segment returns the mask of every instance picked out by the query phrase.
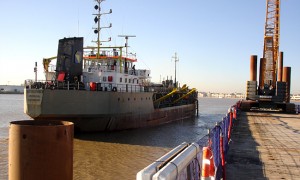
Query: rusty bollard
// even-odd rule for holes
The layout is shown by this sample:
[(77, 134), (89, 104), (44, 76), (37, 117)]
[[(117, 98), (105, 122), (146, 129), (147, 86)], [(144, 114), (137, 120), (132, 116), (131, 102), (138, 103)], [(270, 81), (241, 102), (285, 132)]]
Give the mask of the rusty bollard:
[(10, 123), (9, 132), (9, 180), (41, 180), (39, 179), (48, 180), (69, 180), (73, 179), (73, 147), (74, 127), (73, 123), (65, 121), (47, 121), (25, 120), (23, 121), (14, 121)]

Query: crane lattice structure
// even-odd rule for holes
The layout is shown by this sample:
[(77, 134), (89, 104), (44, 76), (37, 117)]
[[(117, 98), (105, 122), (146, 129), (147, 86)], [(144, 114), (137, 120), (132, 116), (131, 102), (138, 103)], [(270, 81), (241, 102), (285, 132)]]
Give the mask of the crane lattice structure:
[(279, 58), (279, 47), (280, 25), (280, 0), (267, 0), (266, 3), (266, 9), (267, 7), (266, 14), (265, 28), (264, 41), (264, 47), (263, 58), (265, 58), (265, 62), (263, 65), (264, 72), (263, 77), (264, 85), (262, 83), (261, 86), (262, 86), (266, 85), (271, 86), (275, 88), (276, 84), (277, 63)]

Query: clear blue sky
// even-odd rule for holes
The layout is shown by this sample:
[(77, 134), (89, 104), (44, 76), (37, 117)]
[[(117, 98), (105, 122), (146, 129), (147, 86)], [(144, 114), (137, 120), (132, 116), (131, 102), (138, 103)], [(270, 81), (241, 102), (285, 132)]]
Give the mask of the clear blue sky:
[[(178, 79), (181, 84), (187, 83), (191, 87), (195, 87), (200, 91), (223, 92), (245, 92), (246, 82), (249, 78), (249, 63), (250, 55), (255, 54), (261, 57), (263, 49), (263, 40), (265, 16), (265, 0), (232, 0), (228, 1), (220, 0), (209, 1), (197, 0), (184, 1), (180, 0), (167, 1), (157, 0), (106, 0), (103, 4), (102, 9), (107, 12), (110, 8), (114, 11), (111, 15), (103, 16), (102, 24), (107, 25), (112, 22), (113, 27), (109, 30), (103, 30), (102, 37), (106, 39), (111, 36), (113, 41), (109, 45), (123, 45), (125, 40), (117, 36), (122, 34), (129, 35), (136, 35), (136, 37), (129, 40), (130, 50), (137, 53), (139, 63), (135, 67), (151, 69), (152, 80), (158, 82), (161, 77), (174, 76), (174, 62), (171, 57), (177, 52), (180, 60), (177, 65)], [(24, 1), (17, 0), (13, 1), (0, 1), (0, 84), (21, 84), (26, 79), (34, 79), (34, 62), (38, 62), (39, 79), (43, 79), (42, 58), (56, 56), (57, 52), (57, 43), (60, 38), (67, 37), (81, 36), (85, 37), (85, 45), (94, 45), (90, 42), (96, 38), (92, 29), (94, 25), (92, 14), (95, 12), (93, 8), (96, 3), (92, 0), (54, 0), (48, 1), (30, 0)], [(299, 44), (300, 40), (300, 0), (284, 0), (281, 7), (281, 26), (280, 49), (285, 52), (284, 66), (292, 66), (292, 93), (300, 93), (300, 48)]]

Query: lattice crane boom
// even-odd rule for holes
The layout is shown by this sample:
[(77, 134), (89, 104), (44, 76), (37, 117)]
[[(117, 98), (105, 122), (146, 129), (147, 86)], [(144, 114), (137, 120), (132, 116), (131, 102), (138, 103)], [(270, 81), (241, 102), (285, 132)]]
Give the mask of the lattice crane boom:
[(277, 64), (279, 57), (279, 47), (280, 25), (280, 0), (266, 0), (266, 19), (265, 24), (264, 45), (263, 58), (265, 58), (265, 61), (263, 65), (263, 74), (261, 74), (262, 78), (262, 83), (260, 84), (260, 88), (265, 88), (263, 87), (267, 85), (271, 90), (271, 88), (275, 88), (276, 84)]

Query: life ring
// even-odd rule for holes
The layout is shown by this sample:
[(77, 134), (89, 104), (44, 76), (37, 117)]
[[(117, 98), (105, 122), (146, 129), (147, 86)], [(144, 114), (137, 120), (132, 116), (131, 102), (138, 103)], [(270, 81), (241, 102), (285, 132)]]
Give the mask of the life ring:
[(117, 90), (117, 88), (115, 87), (113, 87), (112, 91), (116, 92)]

